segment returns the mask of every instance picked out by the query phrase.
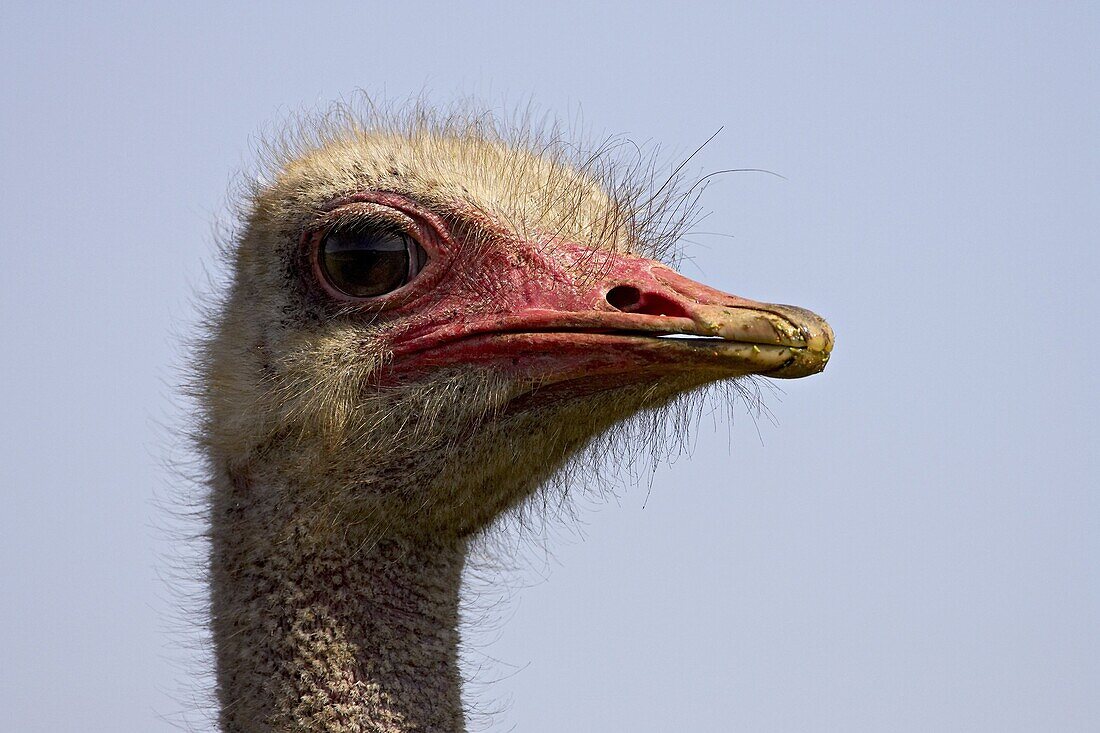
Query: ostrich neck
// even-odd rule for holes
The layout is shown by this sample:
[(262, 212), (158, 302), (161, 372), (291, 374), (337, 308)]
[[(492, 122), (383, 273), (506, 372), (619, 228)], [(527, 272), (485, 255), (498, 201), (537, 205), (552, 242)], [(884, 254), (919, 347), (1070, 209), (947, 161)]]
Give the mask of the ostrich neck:
[[(459, 587), (466, 549), (460, 540), (444, 543), (386, 536), (352, 538), (337, 530), (320, 539), (301, 523), (300, 508), (283, 506), (268, 512), (244, 500), (241, 489), (230, 485), (214, 493), (212, 545), (212, 621), (222, 728), (229, 733), (289, 731), (338, 733), (363, 732), (393, 733), (412, 731), (456, 733), (464, 729), (457, 656)], [(249, 486), (252, 498), (264, 493)]]

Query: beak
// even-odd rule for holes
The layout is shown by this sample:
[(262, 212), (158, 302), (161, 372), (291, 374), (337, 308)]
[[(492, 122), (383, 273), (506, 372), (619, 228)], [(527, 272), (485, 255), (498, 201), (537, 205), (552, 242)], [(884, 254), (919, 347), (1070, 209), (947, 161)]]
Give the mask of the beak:
[(821, 372), (827, 364), (834, 341), (832, 329), (824, 319), (809, 310), (793, 306), (758, 302), (716, 290), (657, 264), (648, 268), (652, 279), (646, 289), (618, 286), (608, 292), (608, 300), (624, 299), (619, 310), (663, 319), (669, 318), (663, 311), (677, 311), (669, 324), (668, 337), (684, 336), (697, 338), (704, 344), (730, 352), (729, 357), (752, 368), (752, 372), (779, 378), (798, 378)]
[(497, 292), (492, 313), (446, 310), (448, 317), (437, 323), (428, 323), (396, 340), (393, 367), (418, 371), (463, 364), (480, 364), (546, 383), (611, 377), (622, 382), (635, 382), (678, 373), (696, 373), (708, 380), (756, 374), (778, 378), (799, 378), (823, 371), (835, 340), (830, 326), (820, 316), (802, 308), (758, 302), (716, 290), (678, 274), (661, 263), (630, 255), (577, 248), (568, 251), (570, 263), (585, 262), (600, 273), (599, 277), (574, 278), (565, 276), (582, 268), (565, 266), (545, 277), (533, 278), (529, 272), (495, 272)]

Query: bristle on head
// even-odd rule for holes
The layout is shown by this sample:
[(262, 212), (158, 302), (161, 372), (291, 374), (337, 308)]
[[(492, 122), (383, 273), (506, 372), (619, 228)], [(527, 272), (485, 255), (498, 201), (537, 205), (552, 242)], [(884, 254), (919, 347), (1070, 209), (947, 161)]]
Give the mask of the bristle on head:
[(679, 238), (696, 220), (699, 188), (686, 183), (679, 165), (662, 163), (657, 149), (648, 150), (625, 136), (611, 136), (592, 142), (572, 138), (585, 135), (527, 110), (506, 118), (468, 104), (440, 110), (418, 101), (403, 107), (382, 107), (364, 98), (334, 105), (324, 112), (300, 115), (277, 134), (260, 143), (261, 167), (247, 196), (254, 212), (294, 227), (303, 215), (315, 214), (325, 204), (365, 187), (407, 194), (444, 211), (457, 205), (467, 212), (473, 210), (522, 237), (547, 236), (585, 243), (589, 247), (626, 251), (674, 264)]

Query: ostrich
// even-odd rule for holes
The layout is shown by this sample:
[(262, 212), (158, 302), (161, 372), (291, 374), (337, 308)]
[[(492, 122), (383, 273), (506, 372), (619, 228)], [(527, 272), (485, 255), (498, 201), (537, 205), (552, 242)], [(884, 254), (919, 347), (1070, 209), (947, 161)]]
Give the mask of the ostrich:
[(201, 415), (200, 442), (209, 468), (210, 608), (220, 726), (224, 731), (429, 731), (453, 733), (466, 729), (457, 652), (460, 580), (472, 540), (532, 496), (595, 439), (635, 415), (650, 414), (707, 385), (748, 375), (795, 379), (823, 370), (834, 340), (828, 324), (805, 309), (754, 302), (689, 280), (661, 262), (691, 197), (672, 193), (670, 182), (612, 178), (603, 151), (583, 159), (564, 144), (505, 134), (484, 118), (438, 119), (412, 115), (401, 123), (335, 122), (286, 144), (271, 174), (249, 189), (241, 230), (227, 249), (233, 279), (214, 308), (196, 372)]

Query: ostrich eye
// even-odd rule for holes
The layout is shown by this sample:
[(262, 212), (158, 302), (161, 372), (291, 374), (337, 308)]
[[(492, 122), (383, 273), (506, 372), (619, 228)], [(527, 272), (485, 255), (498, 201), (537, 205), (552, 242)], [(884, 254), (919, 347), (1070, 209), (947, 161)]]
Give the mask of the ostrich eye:
[(415, 240), (401, 233), (357, 228), (333, 229), (323, 237), (319, 251), (319, 263), (324, 276), (330, 285), (342, 292), (353, 297), (377, 297), (393, 291), (411, 281), (425, 265), (427, 258), (423, 250)]

